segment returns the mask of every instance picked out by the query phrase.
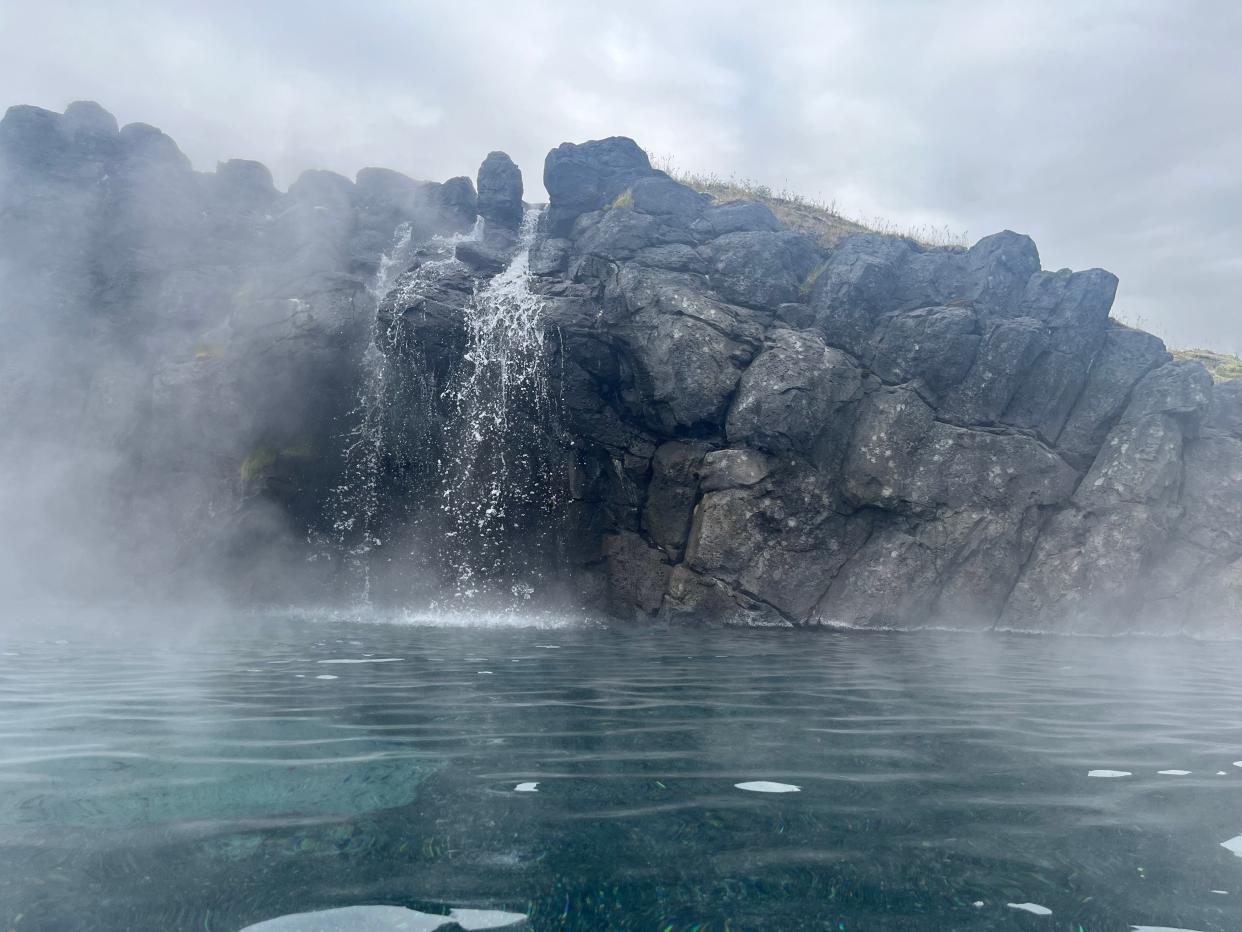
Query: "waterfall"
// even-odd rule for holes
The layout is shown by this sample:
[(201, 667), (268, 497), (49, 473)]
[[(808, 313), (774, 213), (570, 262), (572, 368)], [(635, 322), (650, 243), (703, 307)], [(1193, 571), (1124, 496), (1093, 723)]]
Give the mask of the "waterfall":
[[(381, 340), (396, 341), (398, 320), (391, 320), (382, 334), (377, 321), (361, 360), (362, 375), (355, 405), (348, 415), (351, 425), (344, 437), (342, 482), (332, 490), (329, 503), (330, 517), (338, 552), (343, 555), (347, 568), (358, 580), (357, 600), (363, 605), (370, 605), (372, 592), (371, 553), (384, 542), (379, 535), (383, 520), (385, 460), (398, 451), (404, 440), (395, 428), (394, 412), (406, 394), (406, 372), (381, 349)], [(379, 259), (375, 275), (366, 287), (376, 309), (393, 285), (397, 275), (410, 263), (412, 252), (422, 244), (412, 243), (412, 225), (406, 221), (395, 228), (391, 247)], [(434, 237), (426, 246), (431, 253), (406, 284), (407, 291), (434, 282), (454, 260), (453, 253), (457, 243), (478, 240), (482, 230), (481, 219), (469, 233)]]
[[(515, 570), (531, 569), (512, 553), (515, 532), (519, 534), (525, 514), (550, 507), (550, 475), (540, 449), (552, 426), (544, 352), (543, 299), (530, 289), (529, 257), (541, 211), (530, 208), (523, 217), (515, 253), (508, 266), (477, 291), (465, 314), (465, 351), (444, 394), (450, 413), (450, 450), (442, 493), (442, 508), (447, 519), (446, 538), (456, 574), (454, 595), (461, 600), (476, 596), (482, 577), (497, 578)], [(530, 595), (530, 582), (519, 579), (511, 584), (514, 596)]]
[[(424, 336), (399, 313), (380, 314), (362, 360), (363, 375), (345, 441), (343, 481), (334, 489), (331, 517), (339, 552), (357, 583), (357, 597), (366, 606), (372, 599), (373, 571), (380, 547), (411, 577), (426, 576), (438, 560), (453, 604), (471, 600), (501, 580), (509, 598), (528, 598), (539, 573), (533, 539), (553, 501), (547, 442), (556, 432), (546, 373), (543, 300), (530, 288), (529, 253), (536, 236), (540, 210), (525, 213), (512, 258), (501, 272), (478, 286), (462, 311), (461, 329), (443, 346), (426, 347)], [(459, 243), (483, 239), (481, 223), (469, 234), (435, 238), (428, 244), (412, 244), (409, 226), (398, 227), (368, 290), (378, 302), (397, 287), (387, 304), (408, 305), (449, 273), (462, 274), (453, 250)], [(413, 553), (392, 535), (399, 532), (435, 557)], [(416, 259), (419, 263), (397, 280), (396, 274)]]

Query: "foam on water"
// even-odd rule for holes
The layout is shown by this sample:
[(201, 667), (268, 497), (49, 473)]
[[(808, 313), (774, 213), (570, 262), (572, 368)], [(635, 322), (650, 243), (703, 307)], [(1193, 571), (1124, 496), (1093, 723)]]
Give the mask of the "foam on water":
[(1102, 769), (1090, 770), (1086, 776), (1096, 778), (1122, 778), (1132, 776), (1131, 772), (1115, 770)]
[(1042, 905), (1030, 902), (1024, 902), (1022, 903), (1006, 903), (1008, 907), (1013, 909), (1023, 911), (1039, 916), (1048, 916), (1052, 915), (1052, 910)]
[(800, 792), (801, 788), (795, 785), (768, 781), (749, 781), (733, 784), (736, 788), (751, 792), (770, 793), (787, 793)]
[(405, 658), (387, 657), (384, 658), (360, 658), (324, 659), (315, 661), (320, 664), (364, 664), (385, 663), (400, 662)]
[(452, 923), (466, 930), (484, 930), (510, 928), (525, 923), (526, 915), (495, 910), (453, 909), (446, 915), (432, 914), (396, 906), (380, 905), (363, 905), (285, 915), (245, 927), (241, 932), (432, 932)]

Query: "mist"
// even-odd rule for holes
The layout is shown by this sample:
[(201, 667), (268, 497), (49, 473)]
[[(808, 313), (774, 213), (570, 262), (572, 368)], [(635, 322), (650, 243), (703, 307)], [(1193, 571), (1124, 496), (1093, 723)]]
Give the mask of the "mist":
[(1116, 927), (1223, 932), (1241, 927), (1236, 801), (1242, 761), (1242, 358), (1237, 115), (1242, 17), (1234, 5), (897, 3), (485, 4), (324, 5), (0, 3), (0, 402), (0, 928), (16, 930), (697, 929)]

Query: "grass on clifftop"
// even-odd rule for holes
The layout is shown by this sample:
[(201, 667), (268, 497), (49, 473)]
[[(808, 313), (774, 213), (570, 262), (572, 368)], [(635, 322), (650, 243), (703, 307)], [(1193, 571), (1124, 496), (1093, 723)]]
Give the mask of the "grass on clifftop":
[(905, 238), (926, 246), (958, 248), (965, 248), (969, 245), (966, 232), (954, 233), (947, 228), (939, 228), (928, 225), (905, 227), (880, 219), (852, 219), (844, 215), (833, 202), (824, 202), (785, 190), (773, 191), (770, 187), (748, 179), (722, 178), (716, 175), (683, 172), (673, 168), (670, 159), (652, 160), (677, 181), (695, 190), (710, 196), (718, 203), (738, 201), (754, 201), (766, 205), (787, 228), (816, 237), (827, 247), (849, 234), (869, 232)]
[(1180, 361), (1198, 361), (1210, 372), (1216, 381), (1225, 381), (1242, 379), (1242, 358), (1233, 355), (1218, 353), (1201, 349), (1190, 349), (1188, 350), (1171, 350), (1174, 357)]

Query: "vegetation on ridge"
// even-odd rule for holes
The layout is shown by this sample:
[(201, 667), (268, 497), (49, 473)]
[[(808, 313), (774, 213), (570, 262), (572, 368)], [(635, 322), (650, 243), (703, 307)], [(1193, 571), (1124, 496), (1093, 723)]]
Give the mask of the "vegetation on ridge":
[(1216, 381), (1226, 381), (1242, 379), (1242, 359), (1235, 355), (1225, 354), (1202, 349), (1189, 349), (1185, 350), (1170, 350), (1178, 361), (1186, 361), (1191, 360), (1200, 362), (1212, 375)]
[(652, 163), (682, 184), (711, 197), (718, 203), (738, 201), (754, 201), (766, 205), (787, 228), (816, 237), (826, 246), (831, 246), (847, 235), (868, 232), (905, 238), (926, 246), (957, 248), (966, 248), (969, 244), (966, 232), (954, 233), (949, 228), (924, 225), (904, 227), (879, 218), (849, 218), (833, 202), (826, 202), (784, 189), (777, 191), (754, 180), (731, 176), (727, 179), (712, 173), (683, 172), (674, 167), (672, 158), (653, 158)]

